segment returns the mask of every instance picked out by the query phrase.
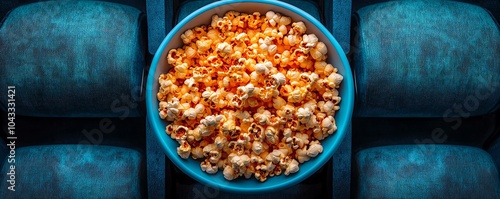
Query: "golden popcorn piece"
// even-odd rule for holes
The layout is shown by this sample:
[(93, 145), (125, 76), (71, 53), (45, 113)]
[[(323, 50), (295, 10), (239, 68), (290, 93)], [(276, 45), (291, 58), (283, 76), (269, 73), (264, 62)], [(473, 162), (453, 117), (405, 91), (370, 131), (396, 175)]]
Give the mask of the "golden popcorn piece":
[(180, 142), (180, 146), (177, 148), (177, 152), (178, 154), (181, 158), (186, 159), (190, 156), (191, 152), (191, 147), (187, 141), (183, 140)]
[(251, 14), (230, 11), (221, 16), (213, 15), (209, 24), (186, 30), (181, 36), (184, 46), (170, 50), (165, 58), (172, 68), (168, 73), (160, 75), (158, 82), (160, 86), (157, 96), (159, 103), (159, 117), (171, 122), (164, 131), (179, 143), (177, 153), (183, 158), (201, 159), (200, 166), (202, 171), (213, 174), (221, 170), (225, 179), (232, 180), (242, 176), (248, 179), (253, 176), (263, 183), (270, 177), (283, 174), (288, 175), (299, 171), (299, 165), (322, 153), (323, 148), (319, 142), (335, 132), (337, 128), (334, 116), (341, 100), (338, 90), (343, 79), (334, 66), (326, 62), (328, 50), (326, 45), (313, 34), (306, 34), (307, 28), (303, 22), (292, 22), (291, 18), (272, 11), (267, 12), (264, 16), (257, 12)]

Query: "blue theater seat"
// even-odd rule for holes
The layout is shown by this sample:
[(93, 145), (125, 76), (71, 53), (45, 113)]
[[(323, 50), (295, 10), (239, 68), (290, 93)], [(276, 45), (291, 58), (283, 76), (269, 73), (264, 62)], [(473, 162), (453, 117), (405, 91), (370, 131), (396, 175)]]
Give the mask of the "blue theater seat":
[[(146, 196), (145, 159), (145, 119), (142, 107), (142, 84), (147, 51), (145, 17), (140, 8), (114, 2), (92, 1), (40, 1), (17, 6), (4, 15), (0, 25), (0, 86), (4, 91), (10, 86), (15, 86), (15, 111), (7, 109), (10, 105), (6, 93), (0, 99), (2, 126), (1, 186), (0, 192), (1, 198), (141, 198)], [(7, 127), (7, 113), (15, 113), (15, 135), (8, 135), (5, 131)], [(9, 174), (15, 165), (15, 192), (8, 189), (6, 179), (11, 178)], [(13, 141), (16, 143), (14, 151), (5, 146)], [(8, 157), (13, 151), (16, 153), (14, 158)], [(15, 140), (5, 136), (17, 136)], [(15, 159), (15, 163), (8, 160)]]
[(484, 8), (464, 2), (444, 1), (392, 1), (365, 6), (355, 12), (351, 40), (352, 65), (354, 69), (357, 87), (357, 102), (353, 122), (353, 195), (359, 198), (500, 198), (500, 184), (498, 170), (499, 150), (497, 138), (500, 123), (498, 110), (500, 103), (500, 29), (493, 16)]

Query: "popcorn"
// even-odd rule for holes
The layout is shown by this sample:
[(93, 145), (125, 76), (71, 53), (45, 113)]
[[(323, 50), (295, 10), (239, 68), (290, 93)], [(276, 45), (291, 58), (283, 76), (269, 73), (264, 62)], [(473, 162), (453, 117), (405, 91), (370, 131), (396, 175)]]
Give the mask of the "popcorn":
[(187, 134), (188, 128), (184, 126), (178, 126), (172, 134), (171, 132), (171, 136), (174, 140), (175, 139), (180, 143), (187, 138)]
[(307, 155), (307, 151), (306, 147), (302, 147), (304, 148), (300, 148), (296, 150), (295, 157), (298, 161), (299, 163), (303, 163), (310, 160), (311, 157)]
[(243, 176), (247, 179), (253, 177), (262, 182), (273, 176), (283, 174), (288, 175), (298, 172), (300, 164), (317, 156), (323, 151), (320, 141), (337, 131), (334, 115), (340, 108), (341, 98), (338, 91), (343, 79), (336, 68), (327, 62), (327, 46), (313, 34), (306, 34), (307, 29), (303, 21), (292, 22), (291, 18), (269, 10), (264, 16), (257, 12), (251, 14), (229, 11), (223, 16), (214, 15), (210, 24), (186, 30), (181, 36), (183, 47), (170, 50), (164, 59), (172, 68), (168, 73), (160, 75), (158, 82), (159, 118), (172, 122), (164, 128), (166, 133), (178, 142), (177, 153), (182, 158), (201, 159), (200, 164), (202, 171), (213, 174), (221, 170), (225, 179), (233, 180)]
[(271, 115), (270, 111), (264, 109), (266, 108), (262, 106), (261, 107), (257, 109), (257, 113), (255, 113), (253, 117), (256, 122), (261, 125), (265, 125), (268, 124), (270, 119)]
[(252, 151), (257, 155), (258, 155), (262, 152), (263, 148), (263, 146), (262, 142), (258, 141), (254, 141), (252, 144)]
[(214, 164), (208, 161), (210, 160), (206, 159), (205, 161), (201, 162), (200, 166), (202, 170), (203, 171), (209, 174), (214, 174), (218, 172), (218, 168), (217, 164)]
[(278, 140), (278, 137), (277, 132), (275, 128), (271, 126), (268, 126), (265, 131), (266, 141), (271, 144), (276, 144)]
[(336, 132), (337, 127), (334, 119), (333, 116), (329, 116), (325, 118), (324, 118), (321, 123), (321, 126), (323, 134), (332, 134), (335, 130)]
[(181, 158), (186, 159), (188, 158), (191, 153), (191, 147), (187, 141), (183, 140), (180, 142), (180, 146), (177, 148), (177, 152)]
[(299, 165), (298, 167), (299, 162), (297, 160), (293, 159), (288, 164), (286, 167), (285, 173), (284, 174), (288, 176), (289, 174), (298, 172), (299, 170)]
[(184, 44), (188, 44), (192, 42), (191, 41), (195, 38), (195, 36), (192, 30), (190, 29), (186, 30), (182, 35), (181, 33), (181, 38)]
[(323, 148), (319, 142), (320, 141), (313, 141), (312, 143), (311, 141), (309, 148), (306, 152), (307, 156), (311, 157), (315, 157), (320, 153), (322, 153), (323, 149)]
[(195, 159), (203, 158), (204, 157), (202, 148), (200, 147), (194, 147), (196, 148), (192, 148), (191, 151), (192, 158)]

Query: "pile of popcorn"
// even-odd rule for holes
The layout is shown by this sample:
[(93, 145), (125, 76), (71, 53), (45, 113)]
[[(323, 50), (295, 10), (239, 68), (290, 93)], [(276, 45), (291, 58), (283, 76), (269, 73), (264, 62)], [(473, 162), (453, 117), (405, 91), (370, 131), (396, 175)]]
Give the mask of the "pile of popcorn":
[(334, 117), (341, 99), (338, 90), (343, 78), (331, 64), (326, 63), (327, 53), (326, 45), (313, 34), (306, 34), (306, 25), (302, 22), (292, 22), (291, 18), (269, 10), (264, 16), (257, 12), (251, 14), (229, 11), (222, 17), (214, 15), (210, 25), (204, 25), (185, 31), (181, 36), (184, 47), (170, 50), (167, 59), (172, 68), (169, 72), (159, 77), (160, 88), (157, 97), (159, 101), (159, 117), (172, 122), (166, 128), (166, 133), (179, 143), (177, 153), (183, 158), (201, 159), (201, 169), (211, 175), (222, 169), (225, 179), (232, 180), (242, 176), (249, 179), (252, 175), (261, 182), (272, 176), (283, 174), (287, 175), (299, 171), (299, 165), (324, 151), (320, 141), (335, 132), (337, 128)]

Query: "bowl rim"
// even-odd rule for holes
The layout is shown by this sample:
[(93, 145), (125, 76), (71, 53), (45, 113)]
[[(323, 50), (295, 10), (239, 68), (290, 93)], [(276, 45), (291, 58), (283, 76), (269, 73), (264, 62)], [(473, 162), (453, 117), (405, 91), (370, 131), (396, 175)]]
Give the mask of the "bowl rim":
[[(191, 13), (175, 25), (162, 42), (155, 53), (149, 69), (146, 85), (146, 101), (147, 119), (152, 130), (163, 151), (172, 162), (176, 166), (187, 175), (199, 182), (205, 185), (226, 191), (236, 193), (263, 193), (277, 190), (292, 186), (301, 182), (310, 176), (322, 167), (333, 155), (344, 139), (346, 133), (350, 133), (350, 124), (352, 116), (354, 103), (354, 84), (351, 69), (345, 53), (338, 42), (323, 24), (306, 12), (292, 5), (285, 2), (272, 0), (234, 0), (230, 1), (217, 1), (204, 6)], [(311, 167), (309, 172), (302, 172), (291, 174), (294, 178), (281, 183), (263, 186), (251, 187), (246, 187), (232, 186), (232, 183), (222, 184), (217, 184), (198, 174), (187, 167), (182, 166), (183, 164), (175, 150), (170, 149), (166, 141), (161, 138), (161, 134), (165, 134), (164, 129), (160, 128), (162, 125), (156, 110), (151, 103), (158, 103), (152, 92), (153, 91), (154, 77), (162, 54), (169, 42), (180, 29), (187, 23), (199, 15), (212, 9), (217, 7), (236, 3), (259, 3), (268, 4), (281, 7), (296, 13), (316, 26), (332, 44), (337, 52), (345, 71), (343, 82), (344, 92), (342, 98), (342, 109), (347, 109), (344, 120), (336, 121), (339, 128), (335, 133), (338, 137), (333, 143), (333, 149), (329, 151), (324, 151), (321, 155), (314, 158), (315, 160)], [(251, 181), (256, 179), (247, 179)]]

